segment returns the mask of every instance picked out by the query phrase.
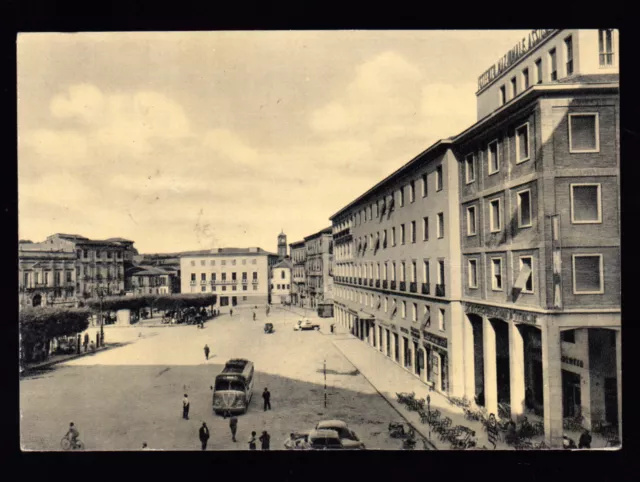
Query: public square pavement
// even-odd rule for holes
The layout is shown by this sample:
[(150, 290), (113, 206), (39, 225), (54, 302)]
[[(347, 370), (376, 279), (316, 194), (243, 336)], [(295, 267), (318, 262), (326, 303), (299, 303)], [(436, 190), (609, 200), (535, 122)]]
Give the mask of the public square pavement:
[[(347, 422), (369, 449), (400, 449), (402, 441), (388, 437), (387, 427), (390, 421), (403, 422), (402, 418), (377, 392), (333, 344), (329, 330), (294, 332), (292, 327), (300, 316), (289, 311), (273, 309), (268, 320), (263, 310), (257, 310), (258, 318), (254, 323), (251, 309), (235, 310), (232, 318), (227, 314), (206, 323), (205, 329), (181, 325), (166, 327), (105, 327), (106, 343), (119, 343), (118, 347), (57, 365), (25, 377), (20, 382), (21, 442), (23, 450), (61, 450), (60, 441), (72, 420), (77, 426), (86, 450), (139, 450), (146, 441), (150, 449), (179, 450), (201, 450), (197, 432), (204, 420), (212, 433), (207, 450), (248, 450), (248, 440), (253, 429), (259, 435), (265, 429), (271, 434), (271, 450), (280, 450), (291, 431), (309, 429), (322, 419), (340, 419)], [(232, 442), (227, 419), (213, 414), (211, 384), (229, 358), (247, 358), (255, 362), (256, 372), (253, 396), (248, 413), (238, 416), (237, 443)], [(261, 393), (266, 386), (271, 393), (272, 411), (263, 412)], [(191, 404), (189, 421), (182, 420), (182, 400), (184, 393), (188, 393)], [(327, 367), (327, 408), (324, 407), (323, 361)], [(274, 323), (275, 334), (264, 334), (263, 325), (267, 321)], [(205, 360), (203, 348), (206, 343), (211, 349), (209, 361)], [(335, 320), (320, 320), (323, 325)]]

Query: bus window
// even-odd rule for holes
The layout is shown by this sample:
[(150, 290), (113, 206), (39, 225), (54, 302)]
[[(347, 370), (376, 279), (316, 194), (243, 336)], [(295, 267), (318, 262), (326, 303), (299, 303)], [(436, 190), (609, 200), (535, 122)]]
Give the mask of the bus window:
[(215, 391), (245, 391), (245, 386), (243, 382), (238, 380), (217, 380), (215, 386)]

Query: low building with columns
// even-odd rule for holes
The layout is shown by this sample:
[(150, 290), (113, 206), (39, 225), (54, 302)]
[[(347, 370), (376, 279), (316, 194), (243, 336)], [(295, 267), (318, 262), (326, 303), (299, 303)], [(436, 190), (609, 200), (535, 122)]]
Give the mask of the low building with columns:
[(606, 436), (611, 441), (620, 440), (622, 427), (621, 396), (620, 226), (618, 33), (614, 30), (551, 30), (535, 30), (478, 78), (477, 122), (456, 136), (439, 141), (331, 217), (335, 250), (336, 314), (339, 323), (439, 392), (472, 400), (500, 418), (543, 422), (546, 445), (561, 449), (566, 427), (582, 427)]

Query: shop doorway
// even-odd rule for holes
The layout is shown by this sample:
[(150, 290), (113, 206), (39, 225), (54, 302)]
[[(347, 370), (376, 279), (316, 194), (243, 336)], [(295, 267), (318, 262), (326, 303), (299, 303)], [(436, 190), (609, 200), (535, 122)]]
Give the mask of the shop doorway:
[(605, 418), (607, 422), (616, 425), (618, 422), (618, 405), (617, 382), (617, 378), (607, 377), (604, 384), (605, 396)]
[(232, 306), (236, 306), (237, 304), (237, 296), (232, 296)]
[(37, 294), (33, 297), (32, 302), (33, 307), (37, 307), (41, 305), (42, 303), (42, 298), (40, 294)]
[(385, 337), (386, 341), (385, 351), (385, 355), (390, 357), (391, 355), (391, 335), (389, 330), (387, 329), (385, 329), (386, 335)]
[(229, 304), (229, 298), (226, 296), (221, 296), (220, 299), (220, 305), (221, 307), (228, 306)]
[(581, 413), (580, 375), (570, 372), (566, 370), (562, 370), (563, 402), (563, 417), (568, 418), (575, 417)]
[(419, 348), (418, 343), (415, 342), (413, 343), (414, 347), (415, 360), (414, 363), (414, 370), (415, 374), (421, 377), (423, 370), (423, 360), (424, 362), (423, 349)]
[(403, 337), (403, 343), (404, 355), (403, 359), (404, 367), (409, 369), (411, 366), (411, 352), (410, 347), (409, 340), (407, 337)]
[(431, 379), (437, 391), (441, 385), (441, 358), (439, 354), (433, 350), (431, 350)]

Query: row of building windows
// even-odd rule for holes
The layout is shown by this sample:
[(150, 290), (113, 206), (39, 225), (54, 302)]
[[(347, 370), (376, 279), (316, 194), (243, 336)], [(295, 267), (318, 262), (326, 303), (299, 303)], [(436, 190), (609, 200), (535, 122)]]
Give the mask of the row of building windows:
[[(601, 29), (599, 32), (599, 63), (601, 67), (608, 67), (614, 65), (613, 38), (613, 29)], [(511, 99), (517, 96), (520, 92), (519, 86), (521, 86), (521, 91), (525, 91), (530, 87), (531, 83), (529, 68), (522, 69), (521, 76), (521, 82), (519, 82), (517, 76), (512, 77), (509, 82)], [(574, 54), (573, 39), (571, 35), (564, 39), (563, 43), (565, 60), (564, 75), (568, 76), (572, 75), (574, 71)], [(558, 80), (558, 72), (557, 51), (555, 47), (548, 51), (547, 55), (549, 66), (548, 81), (554, 81)], [(539, 57), (534, 64), (535, 74), (535, 83), (539, 84), (543, 82), (543, 57)], [(507, 84), (500, 86), (499, 93), (500, 106), (507, 102)]]
[(27, 272), (23, 273), (23, 282), (25, 286), (30, 286), (31, 276), (33, 273), (33, 280), (36, 285), (41, 283), (41, 273), (42, 275), (42, 282), (45, 286), (49, 285), (50, 281), (54, 281), (54, 286), (62, 284), (63, 275), (66, 275), (66, 282), (69, 283), (73, 282), (73, 271), (57, 271), (53, 272), (53, 276), (50, 276), (52, 273), (48, 271), (41, 272), (36, 271), (32, 273)]
[[(207, 290), (207, 285), (202, 285), (201, 288), (201, 292), (206, 292)], [(231, 287), (231, 291), (237, 291), (237, 287), (236, 285), (232, 285)], [(242, 291), (248, 291), (248, 289), (247, 285), (243, 285), (242, 287)], [(213, 292), (217, 291), (217, 287), (214, 285), (210, 288)], [(227, 286), (224, 285), (221, 287), (221, 291), (227, 291)], [(253, 285), (253, 290), (256, 291), (258, 290), (258, 285)], [(192, 289), (193, 291), (193, 286)]]
[[(226, 266), (228, 260), (230, 265), (235, 266), (236, 264), (236, 259), (227, 260), (223, 259), (218, 261), (220, 261), (220, 266)], [(200, 266), (207, 266), (207, 260), (200, 260)], [(209, 266), (216, 266), (216, 260), (209, 260)], [(251, 264), (256, 265), (258, 261), (254, 258), (255, 259), (251, 259)], [(247, 260), (242, 258), (241, 263), (243, 265), (247, 265)], [(196, 266), (196, 260), (191, 260), (191, 266)]]
[[(385, 313), (391, 313), (392, 317), (396, 315), (399, 309), (401, 318), (406, 319), (409, 314), (407, 302), (401, 299), (399, 303), (395, 298), (383, 297), (382, 296), (345, 288), (339, 288), (338, 293), (341, 298), (349, 301), (358, 302), (362, 305), (379, 310), (384, 310)], [(431, 308), (429, 304), (422, 304), (422, 316), (421, 323), (426, 326), (430, 326), (431, 318)], [(411, 308), (410, 315), (411, 322), (417, 323), (419, 314), (419, 305), (415, 302), (411, 302), (409, 306)], [(438, 307), (438, 328), (442, 331), (446, 330), (445, 310)]]
[[(408, 184), (394, 192), (391, 196), (390, 202), (386, 202), (387, 198), (386, 196), (377, 202), (352, 215), (349, 221), (345, 220), (339, 223), (337, 231), (340, 231), (352, 226), (359, 226), (375, 219), (394, 209), (396, 204), (396, 198), (398, 207), (403, 207), (405, 204), (405, 188), (408, 193), (409, 203), (415, 202), (416, 198), (416, 180), (411, 180)], [(442, 165), (438, 165), (435, 171), (435, 191), (442, 191), (444, 187)], [(428, 173), (423, 173), (420, 177), (421, 189), (423, 198), (428, 196)]]
[[(207, 281), (207, 273), (201, 273), (200, 276), (201, 281)], [(222, 272), (221, 275), (221, 280), (226, 281), (228, 272)], [(235, 281), (237, 278), (237, 272), (231, 272), (231, 280)], [(211, 280), (216, 282), (217, 278), (217, 273), (211, 273)], [(258, 273), (253, 271), (252, 276), (253, 281), (258, 279)], [(196, 273), (191, 273), (191, 281), (196, 281)], [(247, 279), (247, 272), (242, 272), (242, 279), (245, 280)]]
[[(275, 285), (277, 288), (275, 289), (282, 290), (286, 290), (290, 289), (290, 284), (277, 284)], [(274, 284), (271, 284), (271, 289), (273, 290), (274, 288)]]
[[(406, 282), (406, 261), (400, 261), (397, 265), (395, 261), (386, 261), (383, 263), (372, 263), (339, 265), (338, 270), (341, 276), (353, 276), (362, 278), (389, 281), (389, 275), (392, 282), (396, 280), (397, 267), (399, 267), (398, 281)], [(437, 261), (438, 265), (437, 276), (437, 284), (441, 285), (445, 285), (445, 260), (441, 259)], [(423, 260), (422, 267), (422, 283), (430, 283), (430, 260)], [(409, 266), (410, 282), (418, 282), (417, 277), (417, 260), (412, 260)], [(382, 270), (382, 279), (380, 276)]]
[[(95, 250), (97, 251), (87, 250), (78, 250), (78, 257), (84, 259), (122, 259), (122, 251), (104, 250), (106, 251)], [(115, 257), (113, 256), (115, 252)], [(95, 255), (95, 258), (92, 257)]]

